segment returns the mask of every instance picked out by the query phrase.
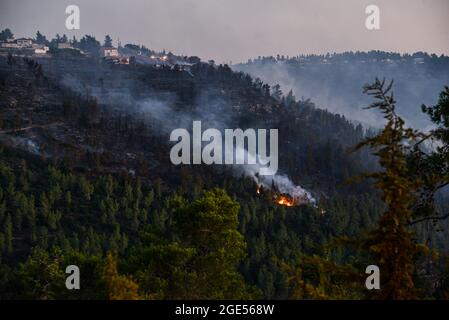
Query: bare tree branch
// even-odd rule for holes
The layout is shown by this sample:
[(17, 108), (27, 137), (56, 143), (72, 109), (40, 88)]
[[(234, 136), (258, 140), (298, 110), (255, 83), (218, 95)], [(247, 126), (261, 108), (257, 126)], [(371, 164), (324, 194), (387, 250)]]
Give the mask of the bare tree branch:
[(424, 221), (431, 220), (444, 220), (448, 218), (449, 218), (449, 213), (446, 214), (442, 216), (431, 216), (425, 217), (415, 220), (411, 222), (409, 222), (409, 225), (413, 225)]

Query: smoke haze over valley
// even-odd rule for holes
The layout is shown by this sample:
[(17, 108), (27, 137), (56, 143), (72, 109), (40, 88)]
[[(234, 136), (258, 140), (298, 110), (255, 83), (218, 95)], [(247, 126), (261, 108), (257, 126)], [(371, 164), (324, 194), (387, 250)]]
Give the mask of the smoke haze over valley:
[(374, 110), (363, 110), (369, 103), (369, 97), (363, 94), (363, 85), (372, 82), (376, 77), (381, 79), (394, 80), (394, 91), (399, 114), (404, 117), (408, 125), (425, 130), (431, 129), (430, 121), (422, 116), (421, 108), (422, 104), (432, 105), (436, 103), (439, 91), (449, 83), (449, 56), (430, 56), (424, 53), (418, 53), (411, 55), (404, 55), (382, 52), (359, 52), (317, 56), (313, 55), (307, 56), (300, 56), (289, 59), (285, 57), (264, 57), (252, 60), (245, 64), (233, 65), (234, 70), (246, 72), (272, 85), (280, 84), (282, 90), (286, 95), (290, 89), (297, 98), (309, 99), (318, 107), (343, 115), (347, 118), (361, 123), (366, 127), (380, 127), (383, 123), (382, 115)]

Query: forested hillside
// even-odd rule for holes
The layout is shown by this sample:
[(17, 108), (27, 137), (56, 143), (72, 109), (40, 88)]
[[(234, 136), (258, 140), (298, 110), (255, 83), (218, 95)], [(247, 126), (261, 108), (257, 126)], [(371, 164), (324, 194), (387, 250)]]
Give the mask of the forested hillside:
[[(0, 297), (40, 299), (66, 298), (155, 299), (203, 298), (212, 299), (259, 298), (275, 299), (294, 297), (294, 286), (288, 280), (291, 271), (303, 257), (315, 257), (362, 266), (369, 258), (346, 247), (328, 251), (322, 245), (339, 236), (354, 237), (364, 230), (374, 229), (386, 205), (370, 179), (349, 183), (348, 178), (380, 169), (377, 159), (369, 149), (354, 151), (355, 145), (377, 133), (367, 132), (341, 116), (316, 108), (310, 101), (298, 100), (292, 95), (282, 95), (279, 87), (272, 87), (241, 72), (234, 72), (227, 66), (196, 63), (188, 73), (180, 68), (103, 64), (96, 59), (70, 54), (56, 54), (50, 58), (33, 59), (14, 56), (0, 57), (0, 117), (1, 121), (0, 192)], [(192, 120), (202, 120), (205, 126), (247, 128), (254, 127), (279, 128), (279, 172), (311, 191), (318, 204), (287, 207), (275, 204), (269, 190), (258, 193), (254, 179), (228, 166), (173, 166), (170, 161), (169, 130), (191, 125)], [(428, 239), (428, 246), (447, 252), (447, 233), (435, 233), (442, 224), (417, 226), (419, 240)], [(65, 267), (68, 263), (78, 265), (82, 271), (82, 290), (69, 291), (64, 287)], [(432, 269), (431, 277), (440, 278), (444, 268), (439, 265)], [(428, 297), (436, 292), (425, 283), (421, 287)], [(304, 279), (316, 284), (316, 272)]]

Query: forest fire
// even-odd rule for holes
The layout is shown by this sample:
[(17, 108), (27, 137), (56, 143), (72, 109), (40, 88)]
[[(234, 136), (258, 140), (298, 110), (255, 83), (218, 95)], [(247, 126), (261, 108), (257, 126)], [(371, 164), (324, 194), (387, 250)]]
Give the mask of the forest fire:
[(275, 200), (277, 204), (290, 207), (296, 205), (295, 200), (290, 197), (287, 195), (278, 195)]
[(260, 176), (256, 173), (251, 173), (256, 183), (256, 194), (265, 198), (269, 201), (276, 203), (277, 205), (291, 207), (295, 206), (308, 205), (316, 206), (316, 201), (310, 192), (300, 186), (293, 183), (289, 177), (284, 175), (264, 176)]
[(275, 203), (279, 205), (284, 206), (291, 207), (299, 205), (306, 202), (301, 201), (301, 199), (296, 199), (289, 194), (285, 193), (279, 193), (281, 192), (274, 190), (276, 189), (270, 189), (266, 190), (259, 186), (258, 186), (255, 192), (259, 195), (268, 193), (273, 201)]

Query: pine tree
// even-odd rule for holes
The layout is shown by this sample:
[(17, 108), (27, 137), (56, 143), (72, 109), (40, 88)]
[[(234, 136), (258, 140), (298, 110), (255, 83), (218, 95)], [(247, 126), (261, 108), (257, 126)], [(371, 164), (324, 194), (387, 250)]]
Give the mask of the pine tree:
[(106, 47), (112, 47), (112, 38), (108, 35), (105, 36), (104, 45)]
[(5, 244), (7, 253), (10, 254), (13, 252), (13, 226), (11, 216), (10, 214), (7, 214), (4, 224)]
[(35, 41), (37, 42), (35, 43), (46, 45), (48, 42), (45, 36), (39, 31), (37, 31)]
[(108, 296), (110, 300), (139, 300), (140, 298), (138, 292), (138, 285), (134, 281), (127, 277), (119, 274), (117, 270), (117, 264), (116, 260), (110, 252), (106, 255), (106, 260), (103, 272), (103, 276), (106, 282)]
[(367, 139), (357, 146), (359, 147), (368, 146), (374, 150), (383, 169), (385, 170), (365, 175), (374, 180), (374, 185), (382, 191), (382, 199), (388, 208), (381, 216), (377, 227), (362, 240), (362, 246), (370, 253), (373, 263), (379, 266), (382, 278), (382, 286), (376, 297), (384, 299), (412, 299), (418, 297), (413, 279), (416, 268), (415, 264), (420, 254), (425, 253), (425, 247), (414, 240), (414, 234), (409, 225), (413, 215), (413, 205), (416, 200), (417, 193), (422, 186), (422, 180), (416, 177), (407, 165), (407, 155), (410, 150), (409, 145), (415, 141), (421, 136), (417, 131), (405, 127), (404, 121), (395, 113), (395, 102), (392, 94), (388, 95), (392, 87), (392, 82), (385, 88), (385, 82), (376, 79), (375, 83), (364, 87), (366, 93), (375, 97), (379, 101), (372, 104), (369, 108), (379, 108), (388, 122), (382, 131), (376, 136)]
[(62, 268), (63, 258), (62, 251), (58, 248), (54, 248), (49, 252), (37, 247), (32, 249), (30, 254), (26, 261), (19, 266), (18, 275), (20, 290), (22, 293), (23, 297), (46, 300), (49, 299), (56, 299), (62, 292), (66, 292), (65, 283), (65, 274)]

